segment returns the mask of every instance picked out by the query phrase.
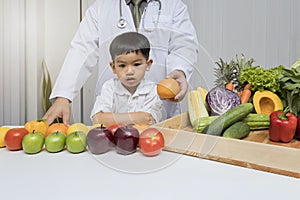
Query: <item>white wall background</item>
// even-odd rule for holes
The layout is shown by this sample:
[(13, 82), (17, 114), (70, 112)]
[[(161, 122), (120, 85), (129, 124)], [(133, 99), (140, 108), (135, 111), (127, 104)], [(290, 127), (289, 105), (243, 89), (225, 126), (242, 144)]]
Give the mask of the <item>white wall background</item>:
[[(41, 117), (43, 113), (41, 106), (41, 60), (45, 59), (54, 81), (62, 64), (72, 38), (78, 26), (80, 17), (80, 0), (0, 0), (0, 121), (0, 126), (4, 124), (22, 124), (26, 121)], [(212, 88), (214, 79), (213, 70), (215, 63), (220, 57), (228, 61), (243, 53), (248, 58), (252, 57), (256, 60), (255, 64), (268, 68), (282, 64), (289, 67), (300, 55), (300, 14), (299, 10), (300, 0), (183, 0), (188, 6), (192, 20), (196, 28), (201, 47), (198, 64), (191, 81), (193, 87), (200, 86)], [(83, 103), (80, 97), (73, 103), (73, 121), (83, 121), (88, 124), (89, 109), (92, 105)], [(93, 91), (90, 87), (92, 83), (85, 87), (83, 98), (91, 99)], [(83, 0), (83, 10), (94, 0)], [(80, 111), (83, 104), (83, 113)]]
[[(288, 67), (300, 57), (300, 14), (299, 10), (300, 4), (300, 0), (184, 0), (187, 4), (189, 8), (192, 20), (196, 28), (198, 36), (202, 49), (199, 54), (199, 70), (201, 74), (205, 74), (204, 82), (208, 88), (212, 87), (215, 78), (213, 74), (214, 62), (218, 61), (220, 57), (228, 61), (235, 58), (236, 54), (241, 55), (242, 53), (248, 58), (252, 57), (256, 60), (255, 64), (268, 68), (282, 64)], [(200, 82), (194, 77), (192, 83), (193, 85), (204, 84), (202, 81)], [(193, 74), (200, 77), (200, 73)]]
[(25, 120), (25, 115), (25, 51), (24, 53), (25, 45), (25, 24), (24, 17), (25, 13), (24, 6), (24, 2), (20, 0), (12, 0), (9, 2), (1, 0), (0, 3), (0, 64), (0, 124), (13, 122), (17, 124)]

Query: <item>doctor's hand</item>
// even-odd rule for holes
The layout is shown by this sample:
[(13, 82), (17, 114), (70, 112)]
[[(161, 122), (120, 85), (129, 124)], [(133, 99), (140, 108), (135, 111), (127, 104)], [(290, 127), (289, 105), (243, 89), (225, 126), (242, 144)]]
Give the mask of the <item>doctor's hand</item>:
[(62, 118), (64, 124), (69, 125), (70, 113), (70, 103), (68, 99), (61, 97), (57, 97), (52, 106), (50, 107), (46, 113), (43, 118), (44, 119), (50, 124), (57, 118)]
[(183, 71), (178, 70), (174, 70), (168, 74), (166, 78), (171, 78), (177, 81), (179, 84), (180, 91), (179, 92), (174, 98), (175, 99), (167, 99), (170, 101), (174, 102), (178, 102), (182, 100), (185, 96), (187, 92), (188, 88), (188, 83), (186, 79), (186, 77)]

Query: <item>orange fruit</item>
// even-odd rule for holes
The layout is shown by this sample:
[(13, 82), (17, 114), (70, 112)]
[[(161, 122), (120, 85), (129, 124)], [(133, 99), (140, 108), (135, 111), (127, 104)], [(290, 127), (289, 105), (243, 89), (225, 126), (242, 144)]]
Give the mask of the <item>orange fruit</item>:
[(45, 137), (46, 135), (47, 130), (49, 126), (49, 125), (44, 119), (41, 119), (37, 120), (33, 120), (25, 123), (24, 127), (29, 133), (38, 132), (43, 133)]
[(180, 90), (178, 82), (176, 80), (169, 78), (168, 78), (160, 81), (157, 85), (157, 94), (158, 94), (160, 98), (165, 99), (171, 99), (175, 97)]
[(145, 124), (134, 124), (133, 127), (135, 127), (140, 133), (144, 131), (145, 129), (149, 128), (149, 125)]
[(62, 123), (55, 123), (51, 124), (47, 130), (46, 135), (47, 136), (52, 133), (55, 132), (61, 132), (65, 134), (65, 135), (67, 134), (68, 126), (66, 124)]

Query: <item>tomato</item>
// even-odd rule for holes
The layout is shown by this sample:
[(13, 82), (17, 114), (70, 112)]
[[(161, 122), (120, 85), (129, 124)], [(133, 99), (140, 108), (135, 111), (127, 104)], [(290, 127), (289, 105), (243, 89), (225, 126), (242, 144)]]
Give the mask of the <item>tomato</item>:
[(6, 147), (9, 150), (21, 150), (22, 148), (22, 141), (24, 136), (29, 133), (25, 128), (11, 128), (6, 134), (4, 140)]
[(164, 139), (163, 135), (160, 131), (155, 128), (146, 128), (140, 135), (139, 142), (139, 146), (142, 153), (147, 156), (155, 156), (159, 154), (163, 148), (164, 146)]
[(115, 131), (120, 127), (125, 126), (125, 124), (121, 123), (116, 123), (118, 124), (113, 124), (107, 127), (112, 133), (114, 136)]

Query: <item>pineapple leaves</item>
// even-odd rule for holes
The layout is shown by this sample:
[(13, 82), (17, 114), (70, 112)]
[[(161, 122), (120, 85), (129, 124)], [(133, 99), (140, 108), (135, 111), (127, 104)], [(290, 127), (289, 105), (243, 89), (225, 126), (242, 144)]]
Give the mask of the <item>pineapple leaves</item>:
[(239, 88), (242, 88), (242, 83), (238, 80), (241, 70), (242, 70), (246, 68), (251, 67), (254, 60), (253, 58), (246, 60), (245, 56), (242, 54), (240, 58), (237, 54), (236, 56), (236, 60), (232, 59), (229, 63), (220, 58), (218, 62), (216, 62), (217, 66), (218, 67), (214, 69), (216, 79), (215, 80), (215, 86), (222, 87), (224, 87), (227, 83), (232, 82), (234, 83), (235, 87), (235, 89), (239, 90)]

